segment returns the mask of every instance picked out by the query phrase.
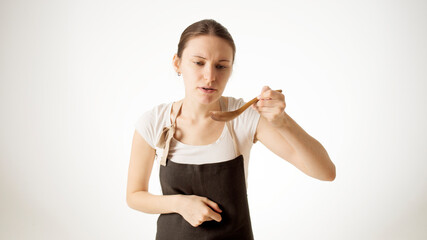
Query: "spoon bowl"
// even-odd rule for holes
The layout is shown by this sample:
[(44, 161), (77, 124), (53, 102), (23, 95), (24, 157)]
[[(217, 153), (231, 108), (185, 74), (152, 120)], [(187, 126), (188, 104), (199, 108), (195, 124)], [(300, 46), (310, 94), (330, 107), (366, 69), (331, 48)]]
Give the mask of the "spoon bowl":
[[(251, 100), (238, 109), (234, 111), (225, 112), (219, 111), (210, 111), (211, 117), (213, 120), (218, 121), (228, 121), (232, 120), (238, 116), (242, 113), (249, 107), (253, 104), (259, 101), (260, 100), (256, 97)], [(278, 92), (282, 92), (282, 90), (275, 90)]]

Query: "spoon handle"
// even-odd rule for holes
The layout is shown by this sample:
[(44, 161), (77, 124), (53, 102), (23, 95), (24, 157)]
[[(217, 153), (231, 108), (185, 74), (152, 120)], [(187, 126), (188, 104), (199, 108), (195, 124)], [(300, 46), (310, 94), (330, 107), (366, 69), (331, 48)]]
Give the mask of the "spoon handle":
[[(239, 113), (242, 113), (244, 111), (250, 106), (255, 103), (259, 101), (260, 100), (256, 97), (254, 98), (245, 104), (240, 108), (238, 109)], [(278, 90), (274, 90), (281, 93), (283, 91), (280, 89)]]
[(245, 104), (240, 108), (238, 110), (239, 114), (246, 110), (248, 107), (255, 103), (259, 101), (257, 97), (254, 98)]

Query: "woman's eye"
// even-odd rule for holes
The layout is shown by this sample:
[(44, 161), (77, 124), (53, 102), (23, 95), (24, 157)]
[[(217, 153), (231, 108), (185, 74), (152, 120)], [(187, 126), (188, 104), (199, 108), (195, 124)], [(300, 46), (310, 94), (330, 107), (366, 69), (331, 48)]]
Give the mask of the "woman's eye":
[[(198, 61), (193, 63), (197, 64), (196, 65), (202, 66), (205, 64), (202, 62)], [(221, 65), (217, 65), (216, 68), (219, 69), (224, 69), (228, 67), (226, 67)]]

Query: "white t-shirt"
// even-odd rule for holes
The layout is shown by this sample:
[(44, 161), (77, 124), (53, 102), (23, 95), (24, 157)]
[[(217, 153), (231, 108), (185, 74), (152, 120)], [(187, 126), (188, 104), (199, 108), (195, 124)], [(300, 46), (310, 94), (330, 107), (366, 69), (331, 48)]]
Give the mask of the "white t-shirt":
[[(174, 162), (189, 164), (201, 164), (221, 162), (231, 160), (237, 157), (234, 148), (233, 139), (225, 123), (224, 128), (220, 137), (214, 143), (206, 145), (188, 145), (180, 142), (174, 138), (172, 138), (168, 155), (168, 159)], [(159, 162), (163, 149), (155, 147), (164, 127), (171, 125), (170, 119), (170, 115), (173, 102), (161, 104), (142, 114), (135, 124), (135, 129), (156, 152), (156, 158)], [(235, 132), (240, 153), (244, 156), (244, 166), (246, 182), (247, 184), (249, 157), (260, 115), (253, 108), (249, 108), (240, 115), (231, 121), (231, 125)], [(236, 99), (232, 97), (228, 97), (228, 106), (226, 111), (234, 111), (246, 103), (241, 99)]]

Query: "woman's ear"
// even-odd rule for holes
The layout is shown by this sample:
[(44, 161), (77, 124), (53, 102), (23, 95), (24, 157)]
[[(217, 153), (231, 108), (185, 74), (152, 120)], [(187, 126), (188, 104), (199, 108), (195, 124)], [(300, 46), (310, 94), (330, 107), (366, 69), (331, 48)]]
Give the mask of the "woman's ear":
[(174, 54), (172, 63), (175, 70), (179, 75), (180, 73), (180, 63), (181, 59), (179, 58), (177, 54)]

